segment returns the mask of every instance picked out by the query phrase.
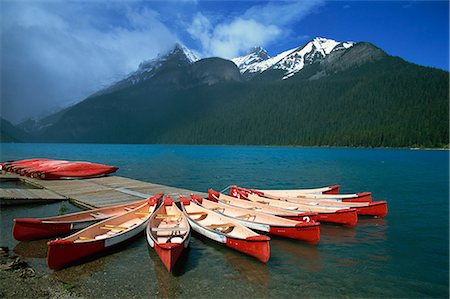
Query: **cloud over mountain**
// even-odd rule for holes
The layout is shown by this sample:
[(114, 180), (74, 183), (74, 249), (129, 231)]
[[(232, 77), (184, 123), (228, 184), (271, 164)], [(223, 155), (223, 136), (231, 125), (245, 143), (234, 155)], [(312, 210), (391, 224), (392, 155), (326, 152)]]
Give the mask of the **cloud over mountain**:
[(37, 115), (47, 112), (51, 107), (57, 108), (82, 99), (91, 93), (134, 70), (139, 63), (169, 49), (179, 39), (159, 19), (159, 14), (147, 7), (136, 6), (133, 2), (105, 4), (94, 2), (88, 5), (78, 2), (65, 3), (51, 2), (3, 2), (1, 16), (3, 20), (1, 30), (2, 43), (1, 60), (2, 75), (1, 90), (2, 104), (1, 113), (11, 121), (16, 122), (31, 115)]
[(276, 41), (276, 40), (287, 36), (291, 30), (290, 26), (294, 21), (297, 22), (310, 13), (316, 8), (324, 3), (320, 0), (312, 1), (270, 2), (260, 5), (256, 5), (252, 6), (241, 14), (230, 18), (215, 22), (206, 15), (200, 12), (195, 15), (188, 29), (188, 31), (193, 39), (199, 40), (202, 46), (203, 53), (207, 56), (215, 55), (220, 57), (231, 58), (239, 55), (246, 51), (253, 46), (261, 45), (265, 46)]

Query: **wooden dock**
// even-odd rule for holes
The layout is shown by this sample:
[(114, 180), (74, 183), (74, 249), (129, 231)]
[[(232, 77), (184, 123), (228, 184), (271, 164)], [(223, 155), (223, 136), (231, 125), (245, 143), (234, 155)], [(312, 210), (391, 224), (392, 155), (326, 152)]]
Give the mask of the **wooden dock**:
[(43, 180), (30, 178), (2, 172), (0, 179), (15, 180), (20, 180), (26, 183), (34, 186), (39, 189), (0, 189), (0, 200), (4, 201), (15, 197), (20, 200), (26, 198), (34, 202), (46, 200), (68, 200), (74, 204), (83, 208), (90, 209), (111, 205), (136, 201), (147, 197), (161, 193), (172, 195), (173, 199), (177, 200), (180, 195), (188, 196), (191, 192), (205, 197), (207, 193), (189, 190), (180, 188), (145, 182), (128, 178), (117, 176), (109, 176), (98, 178), (74, 180)]

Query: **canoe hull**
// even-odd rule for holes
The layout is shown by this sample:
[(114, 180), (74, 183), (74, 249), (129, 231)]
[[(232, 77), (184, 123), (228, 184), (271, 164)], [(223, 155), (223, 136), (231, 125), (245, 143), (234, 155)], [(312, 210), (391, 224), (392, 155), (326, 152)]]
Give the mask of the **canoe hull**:
[(228, 237), (226, 239), (226, 246), (233, 249), (246, 254), (252, 256), (256, 258), (261, 262), (265, 263), (269, 260), (270, 256), (270, 245), (269, 243), (270, 239), (266, 236), (261, 235), (257, 236), (248, 237), (245, 239), (240, 239)]
[(17, 241), (26, 241), (49, 238), (67, 234), (87, 227), (95, 223), (126, 212), (125, 208), (130, 209), (138, 206), (144, 203), (146, 201), (140, 201), (132, 203), (116, 205), (92, 210), (78, 212), (59, 216), (44, 218), (18, 218), (14, 219), (13, 236)]
[(372, 202), (372, 193), (370, 192), (364, 192), (360, 193), (357, 193), (357, 197), (351, 198), (346, 198), (342, 199), (342, 202)]
[(3, 170), (42, 179), (71, 179), (90, 178), (103, 176), (114, 172), (118, 170), (117, 167), (106, 165), (86, 162), (76, 161), (72, 162), (70, 161), (43, 159), (27, 159), (29, 160), (16, 161), (4, 163), (1, 165)]
[[(39, 239), (50, 238), (55, 236), (67, 234), (72, 231), (72, 223), (45, 223), (38, 219), (23, 218), (17, 218), (19, 219), (14, 219), (13, 236), (16, 240), (21, 241), (27, 241)], [(85, 225), (88, 226), (88, 224)]]
[(45, 172), (38, 177), (41, 179), (51, 180), (54, 179), (69, 179), (88, 178), (92, 178), (105, 176), (112, 173), (116, 172), (118, 169), (117, 167), (109, 167), (111, 168), (99, 169), (95, 169), (83, 171), (58, 171), (46, 173)]
[[(228, 247), (245, 254), (254, 257), (265, 264), (269, 260), (270, 256), (270, 243), (269, 245), (270, 237), (263, 235), (255, 235), (244, 238), (238, 238), (216, 232), (214, 230), (206, 228), (190, 218), (191, 217), (187, 217), (189, 223), (191, 227), (194, 231), (207, 238), (217, 242), (223, 244)], [(184, 213), (188, 214), (184, 207), (191, 204), (189, 199), (181, 197), (181, 201), (183, 208)], [(216, 212), (210, 212), (214, 214)], [(230, 220), (233, 218), (229, 218)]]
[(130, 230), (107, 239), (96, 240), (83, 242), (74, 242), (70, 240), (59, 239), (48, 242), (47, 264), (50, 269), (57, 270), (61, 269), (82, 259), (101, 252), (112, 247), (125, 242), (141, 233), (145, 228), (149, 220), (148, 219), (138, 226)]
[(318, 223), (308, 226), (303, 225), (300, 223), (295, 227), (283, 227), (271, 226), (269, 232), (270, 234), (282, 237), (295, 239), (298, 240), (305, 241), (312, 244), (318, 243), (320, 240), (320, 224)]
[(348, 226), (354, 226), (357, 224), (358, 218), (357, 213), (355, 209), (343, 209), (332, 213), (319, 213), (318, 216), (318, 221), (321, 222), (331, 223), (336, 224)]
[(321, 194), (339, 194), (339, 187), (341, 186), (337, 185), (333, 185), (335, 186), (329, 186), (330, 190), (326, 191), (325, 191)]
[(161, 244), (155, 244), (154, 248), (156, 252), (162, 261), (164, 265), (169, 272), (171, 271), (181, 255), (182, 255), (183, 250), (187, 247), (183, 244), (181, 243), (165, 243)]
[(87, 257), (101, 252), (105, 250), (106, 248), (104, 240), (100, 240), (91, 242), (81, 243), (75, 243), (71, 241), (58, 240), (48, 242), (47, 262), (48, 268), (55, 270), (59, 270), (75, 262)]
[(382, 218), (386, 216), (388, 212), (387, 203), (386, 201), (378, 201), (376, 202), (372, 202), (366, 207), (360, 207), (356, 208), (357, 212), (358, 215), (369, 216), (373, 216), (377, 218)]

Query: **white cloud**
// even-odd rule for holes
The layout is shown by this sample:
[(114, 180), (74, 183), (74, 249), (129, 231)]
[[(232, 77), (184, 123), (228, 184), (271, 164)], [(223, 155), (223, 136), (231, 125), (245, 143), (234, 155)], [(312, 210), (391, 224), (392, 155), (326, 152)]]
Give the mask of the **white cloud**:
[(270, 2), (265, 5), (260, 5), (254, 6), (249, 9), (244, 13), (244, 17), (252, 19), (256, 19), (260, 20), (263, 24), (276, 24), (279, 26), (284, 26), (294, 22), (298, 21), (310, 13), (319, 6), (325, 2), (322, 0), (304, 0), (302, 1), (274, 2)]
[(139, 63), (167, 50), (179, 39), (159, 19), (158, 13), (148, 8), (142, 8), (132, 3), (114, 3), (110, 5), (101, 2), (92, 4), (77, 2), (64, 3), (52, 2), (3, 2), (1, 13), (2, 22), (1, 33), (1, 116), (15, 122), (44, 113), (50, 109), (84, 99), (88, 95), (109, 84), (136, 69)]
[(223, 24), (219, 25), (215, 28), (213, 33), (214, 39), (211, 44), (211, 51), (219, 56), (230, 58), (237, 56), (241, 51), (246, 51), (251, 47), (257, 45), (263, 45), (273, 40), (282, 34), (281, 30), (277, 26), (271, 25), (264, 25), (252, 19), (244, 19), (238, 18), (228, 24)]
[(291, 31), (289, 26), (298, 21), (313, 11), (314, 9), (323, 4), (323, 0), (309, 0), (311, 1), (277, 2), (270, 2), (264, 5), (257, 5), (253, 6), (239, 16), (235, 17), (230, 20), (221, 21), (214, 24), (208, 17), (201, 13), (197, 13), (194, 17), (188, 29), (188, 31), (193, 39), (199, 40), (202, 46), (204, 56), (218, 56), (226, 58), (231, 58), (241, 54), (254, 46), (266, 46), (288, 35)]

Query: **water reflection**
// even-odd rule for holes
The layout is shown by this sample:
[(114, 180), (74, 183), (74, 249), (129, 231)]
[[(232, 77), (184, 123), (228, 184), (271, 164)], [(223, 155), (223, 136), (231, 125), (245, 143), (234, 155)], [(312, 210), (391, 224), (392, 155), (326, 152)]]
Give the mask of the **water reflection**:
[(14, 247), (13, 252), (18, 255), (22, 257), (33, 258), (46, 258), (47, 254), (47, 245), (48, 239), (42, 239), (44, 240), (26, 241), (20, 242)]
[[(214, 270), (221, 274), (212, 278), (222, 280), (221, 285), (229, 285), (236, 288), (232, 291), (239, 295), (247, 294), (253, 297), (269, 297), (269, 286), (271, 279), (271, 274), (269, 270), (269, 265), (262, 263), (254, 258), (217, 243), (201, 235), (194, 233), (195, 238), (191, 250), (192, 256), (189, 257), (189, 266), (192, 260), (201, 261), (201, 267), (206, 269), (206, 275), (211, 278), (209, 272)], [(200, 272), (205, 272), (204, 269)]]
[[(155, 279), (157, 283), (157, 289), (156, 296), (159, 298), (174, 298), (178, 293), (180, 289), (179, 279), (174, 278), (173, 273), (169, 272), (166, 268), (156, 252), (153, 248), (147, 245), (149, 257), (150, 257), (150, 265), (153, 269), (155, 274)], [(172, 270), (178, 271), (175, 268), (183, 268), (184, 264), (180, 267), (176, 267)], [(183, 252), (183, 255), (186, 256), (188, 252)], [(184, 262), (187, 260), (179, 260), (178, 262)]]
[(379, 242), (387, 241), (386, 233), (387, 227), (387, 220), (383, 218), (370, 218), (360, 217), (357, 226), (351, 227), (328, 225), (321, 225), (321, 244), (326, 243), (333, 243), (342, 246), (351, 246), (356, 243), (373, 244)]
[(231, 267), (239, 273), (239, 277), (238, 279), (242, 284), (241, 280), (244, 279), (249, 283), (256, 286), (260, 286), (261, 289), (255, 288), (258, 289), (258, 294), (255, 294), (255, 297), (265, 297), (269, 296), (268, 290), (271, 276), (269, 269), (267, 264), (262, 263), (257, 260), (253, 258), (232, 250), (224, 250), (223, 254), (226, 260)]
[(294, 240), (288, 239), (277, 238), (272, 241), (272, 246), (274, 254), (279, 255), (283, 258), (282, 260), (286, 263), (286, 267), (291, 267), (295, 265), (295, 267), (299, 267), (305, 270), (316, 272), (323, 270), (322, 260), (321, 253), (318, 247), (318, 244), (309, 244), (302, 242)]

